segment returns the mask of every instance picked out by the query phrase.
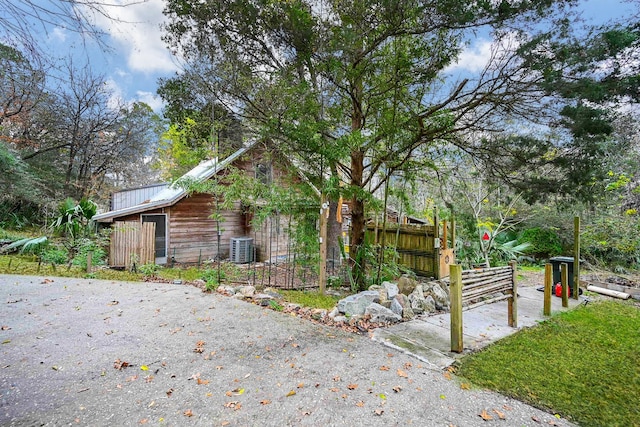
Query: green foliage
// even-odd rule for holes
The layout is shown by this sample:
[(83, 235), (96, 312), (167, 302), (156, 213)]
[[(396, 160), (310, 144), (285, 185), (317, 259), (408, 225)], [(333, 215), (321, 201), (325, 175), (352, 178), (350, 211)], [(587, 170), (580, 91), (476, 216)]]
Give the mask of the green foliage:
[(139, 273), (140, 273), (146, 276), (155, 276), (162, 268), (161, 266), (154, 263), (149, 263), (151, 264), (145, 264), (137, 267)]
[(316, 291), (308, 291), (289, 290), (285, 291), (281, 291), (286, 301), (306, 307), (330, 310), (335, 307), (336, 304), (340, 298), (333, 295), (323, 295)]
[(97, 205), (93, 202), (87, 199), (82, 199), (77, 204), (72, 198), (67, 198), (58, 205), (58, 216), (51, 226), (53, 230), (61, 235), (73, 240), (91, 232), (88, 228), (90, 219), (97, 213)]
[(38, 254), (48, 245), (49, 241), (46, 236), (39, 236), (41, 237), (30, 238), (26, 238), (20, 239), (10, 244), (4, 248), (4, 252), (10, 252), (14, 250), (18, 250), (22, 253), (31, 254)]
[(205, 290), (209, 292), (214, 291), (221, 283), (223, 281), (227, 279), (227, 269), (222, 267), (220, 268), (208, 268), (203, 271), (201, 275), (201, 279), (205, 281)]
[(74, 250), (74, 257), (71, 263), (83, 269), (87, 269), (88, 256), (91, 251), (92, 266), (98, 266), (105, 265), (108, 254), (98, 240), (84, 238), (76, 240)]
[(283, 306), (277, 301), (273, 299), (270, 299), (269, 302), (269, 307), (275, 311), (277, 311), (279, 312), (283, 310)]
[(583, 257), (591, 263), (611, 267), (618, 266), (636, 268), (640, 267), (640, 224), (636, 216), (617, 215), (610, 215), (594, 218), (592, 222), (585, 224), (581, 236), (581, 252)]
[(560, 255), (562, 254), (562, 246), (560, 238), (555, 230), (547, 228), (534, 227), (523, 230), (519, 235), (517, 240), (518, 244), (529, 243), (530, 245), (527, 253), (537, 258), (547, 258)]
[(62, 246), (55, 245), (51, 245), (46, 248), (41, 252), (40, 257), (43, 263), (60, 265), (61, 264), (65, 264), (68, 260), (68, 251)]

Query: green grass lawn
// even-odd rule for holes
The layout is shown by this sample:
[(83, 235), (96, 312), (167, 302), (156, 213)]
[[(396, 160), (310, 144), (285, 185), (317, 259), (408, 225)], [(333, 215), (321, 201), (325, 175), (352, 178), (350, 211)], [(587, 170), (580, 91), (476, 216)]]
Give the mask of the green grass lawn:
[(491, 389), (560, 415), (584, 426), (640, 426), (640, 308), (638, 303), (609, 301), (589, 304), (558, 315), (534, 327), (523, 330), (475, 354), (470, 355), (462, 359), (456, 374), (471, 381), (474, 385)]

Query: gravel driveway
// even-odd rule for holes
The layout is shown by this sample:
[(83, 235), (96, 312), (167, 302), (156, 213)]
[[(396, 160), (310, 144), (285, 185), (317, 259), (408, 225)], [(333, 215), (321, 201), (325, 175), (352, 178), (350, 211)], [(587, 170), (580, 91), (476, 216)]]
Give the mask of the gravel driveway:
[[(488, 426), (492, 424), (510, 426), (571, 425), (564, 420), (498, 394), (480, 390), (469, 390), (447, 372), (430, 370), (419, 361), (367, 339), (227, 297), (202, 293), (198, 288), (180, 285), (0, 275), (0, 425), (30, 426), (43, 425), (131, 426), (143, 425), (185, 426), (396, 426)], [(493, 418), (485, 422), (482, 413)]]

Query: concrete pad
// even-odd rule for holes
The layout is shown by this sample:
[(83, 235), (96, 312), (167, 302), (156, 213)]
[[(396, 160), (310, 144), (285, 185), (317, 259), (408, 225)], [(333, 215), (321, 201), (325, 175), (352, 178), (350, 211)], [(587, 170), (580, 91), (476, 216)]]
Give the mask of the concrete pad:
[[(391, 326), (385, 329), (378, 329), (373, 334), (372, 339), (392, 348), (398, 349), (419, 359), (434, 369), (443, 369), (450, 365), (458, 358), (470, 352), (478, 350), (523, 328), (530, 327), (547, 319), (543, 315), (544, 293), (537, 290), (537, 287), (519, 287), (518, 292), (518, 305), (517, 328), (508, 327), (507, 300), (478, 307), (463, 312), (463, 332), (464, 352), (460, 354), (451, 352), (450, 314), (446, 313), (421, 318)], [(569, 308), (562, 308), (562, 299), (552, 295), (552, 315), (575, 307), (585, 301), (582, 296), (579, 300), (569, 299)]]

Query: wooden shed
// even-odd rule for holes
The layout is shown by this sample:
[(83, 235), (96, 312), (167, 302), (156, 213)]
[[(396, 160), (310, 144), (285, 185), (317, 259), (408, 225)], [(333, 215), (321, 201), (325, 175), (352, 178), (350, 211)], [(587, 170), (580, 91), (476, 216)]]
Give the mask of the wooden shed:
[[(130, 266), (134, 261), (138, 264), (200, 263), (208, 260), (227, 259), (237, 262), (260, 261), (269, 260), (286, 255), (288, 239), (283, 218), (272, 216), (257, 229), (252, 228), (252, 212), (238, 201), (233, 204), (233, 209), (215, 211), (219, 221), (213, 217), (215, 202), (213, 195), (205, 193), (188, 193), (185, 189), (173, 186), (160, 187), (158, 192), (142, 202), (93, 216), (94, 221), (111, 226), (113, 230), (110, 249), (109, 264), (113, 266)], [(263, 144), (250, 142), (224, 160), (212, 159), (203, 162), (182, 177), (186, 179), (200, 181), (223, 175), (230, 165), (254, 177), (271, 182), (275, 185), (284, 185), (284, 178), (291, 170), (291, 166), (277, 163)]]

